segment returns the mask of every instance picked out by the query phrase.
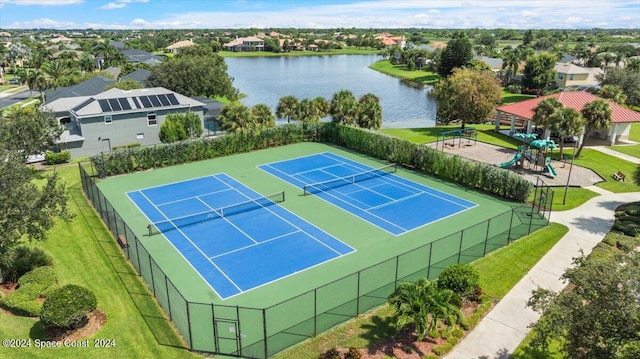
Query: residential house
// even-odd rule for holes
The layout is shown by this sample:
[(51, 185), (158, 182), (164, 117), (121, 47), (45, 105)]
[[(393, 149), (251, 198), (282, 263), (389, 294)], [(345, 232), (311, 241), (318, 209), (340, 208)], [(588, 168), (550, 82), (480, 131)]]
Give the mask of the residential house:
[(521, 123), (528, 133), (532, 133), (532, 119), (535, 109), (541, 101), (550, 98), (556, 98), (565, 107), (571, 108), (580, 112), (585, 105), (596, 100), (603, 100), (609, 103), (612, 110), (612, 122), (610, 127), (606, 129), (595, 130), (591, 134), (591, 138), (598, 138), (606, 140), (611, 145), (615, 145), (618, 141), (628, 139), (631, 124), (640, 122), (640, 112), (634, 111), (618, 104), (612, 101), (601, 98), (585, 91), (565, 91), (546, 96), (534, 98), (516, 103), (503, 106), (497, 108), (496, 123), (496, 130), (499, 130), (499, 125), (501, 121), (506, 119), (511, 122), (511, 128), (510, 133), (514, 133), (517, 122)]
[(175, 54), (179, 53), (183, 48), (197, 45), (197, 44), (190, 40), (182, 40), (184, 41), (179, 41), (174, 43), (170, 45), (165, 48), (166, 51), (171, 52)]
[(215, 136), (221, 134), (220, 125), (220, 121), (218, 117), (221, 110), (224, 105), (224, 103), (201, 96), (193, 97), (194, 100), (204, 103), (203, 114), (204, 136)]
[(146, 51), (138, 49), (124, 49), (118, 51), (126, 57), (128, 63), (135, 64), (142, 64), (140, 63), (146, 64), (150, 66), (154, 66), (160, 64), (165, 59), (161, 56), (152, 54)]
[(147, 87), (147, 82), (150, 77), (152, 73), (152, 72), (146, 69), (139, 69), (121, 77), (120, 80), (121, 81), (130, 79), (135, 81), (139, 83), (142, 87)]
[(374, 39), (376, 39), (380, 41), (385, 47), (392, 47), (396, 46), (402, 49), (404, 49), (406, 45), (406, 41), (404, 36), (403, 35), (399, 36), (395, 36), (389, 33), (380, 33), (382, 34), (378, 34), (374, 35)]
[(562, 89), (572, 87), (579, 88), (594, 87), (599, 85), (599, 82), (597, 78), (598, 75), (602, 75), (604, 72), (600, 67), (584, 67), (576, 65), (572, 63), (556, 63), (554, 70), (555, 70), (555, 82), (558, 87)]
[(248, 51), (264, 51), (264, 40), (254, 36), (248, 37), (239, 37), (223, 45), (227, 51), (239, 52)]
[(503, 60), (500, 58), (495, 58), (483, 56), (479, 56), (477, 55), (472, 58), (483, 62), (490, 66), (493, 72), (497, 72), (502, 70), (503, 66)]
[(204, 103), (161, 87), (132, 90), (127, 91), (114, 88), (92, 96), (86, 96), (62, 98), (45, 104), (43, 108), (54, 112), (61, 123), (66, 127), (58, 142), (60, 150), (69, 150), (73, 158), (93, 155), (105, 151), (111, 151), (114, 147), (128, 145), (136, 143), (142, 145), (151, 145), (160, 143), (159, 134), (160, 127), (168, 114), (192, 112), (197, 114), (203, 120)]
[(61, 98), (66, 98), (88, 96), (96, 95), (104, 91), (107, 86), (115, 82), (115, 80), (101, 76), (97, 76), (81, 83), (71, 86), (52, 89), (45, 92), (45, 101), (48, 103)]

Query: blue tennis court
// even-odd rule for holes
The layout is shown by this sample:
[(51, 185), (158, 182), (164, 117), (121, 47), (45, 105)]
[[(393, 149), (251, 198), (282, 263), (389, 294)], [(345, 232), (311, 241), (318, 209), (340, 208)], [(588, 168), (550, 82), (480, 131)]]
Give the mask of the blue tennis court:
[[(284, 192), (268, 196), (262, 196), (225, 174), (217, 174), (190, 180), (128, 192), (128, 196), (150, 221), (149, 233), (156, 232), (167, 238), (170, 242), (223, 300), (233, 296), (351, 253), (354, 249), (280, 206), (278, 202), (284, 201)], [(161, 241), (163, 236), (156, 236)]]
[(476, 204), (458, 197), (394, 175), (395, 165), (377, 169), (329, 152), (325, 152), (312, 155), (258, 166), (263, 170), (285, 181), (303, 189), (305, 194), (312, 194), (395, 235), (399, 235), (477, 206)]

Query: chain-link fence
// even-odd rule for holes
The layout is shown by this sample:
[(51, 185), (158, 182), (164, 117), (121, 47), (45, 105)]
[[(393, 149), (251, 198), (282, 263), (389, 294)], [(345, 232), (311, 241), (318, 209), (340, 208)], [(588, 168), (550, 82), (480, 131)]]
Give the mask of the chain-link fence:
[(514, 208), (484, 221), (394, 257), (272, 306), (263, 308), (254, 308), (188, 301), (181, 293), (105, 197), (96, 184), (90, 164), (81, 163), (79, 167), (84, 192), (116, 239), (122, 236), (128, 245), (122, 247), (127, 257), (153, 293), (159, 303), (192, 350), (248, 358), (267, 358), (291, 346), (385, 303), (388, 297), (400, 282), (414, 281), (419, 278), (435, 279), (444, 269), (453, 264), (469, 263), (524, 236), (548, 225), (554, 191), (542, 182), (537, 184), (531, 205)]

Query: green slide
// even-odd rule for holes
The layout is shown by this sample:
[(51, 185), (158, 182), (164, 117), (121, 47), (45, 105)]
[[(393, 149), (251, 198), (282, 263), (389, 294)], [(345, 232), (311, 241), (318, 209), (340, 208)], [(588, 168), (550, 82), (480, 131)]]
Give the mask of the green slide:
[(502, 163), (498, 166), (501, 168), (507, 168), (514, 164), (522, 158), (524, 152), (518, 151), (512, 159), (507, 162)]
[(555, 169), (551, 164), (547, 164), (545, 167), (546, 171), (546, 174), (551, 177), (554, 178), (557, 176), (557, 173)]

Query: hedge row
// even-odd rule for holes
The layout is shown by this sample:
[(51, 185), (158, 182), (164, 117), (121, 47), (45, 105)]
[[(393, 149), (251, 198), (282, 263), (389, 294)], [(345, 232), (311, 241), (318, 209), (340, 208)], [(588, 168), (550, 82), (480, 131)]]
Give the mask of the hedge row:
[(22, 276), (18, 281), (19, 287), (17, 290), (1, 299), (0, 303), (15, 314), (35, 317), (39, 316), (43, 305), (36, 299), (44, 296), (45, 291), (55, 283), (55, 272), (52, 266), (44, 266), (36, 268)]
[(298, 125), (292, 124), (265, 130), (258, 134), (227, 135), (212, 139), (200, 139), (169, 144), (125, 149), (93, 156), (91, 160), (97, 171), (99, 177), (114, 175), (208, 159), (212, 158), (305, 141), (329, 142), (344, 147), (384, 160), (405, 165), (446, 180), (499, 195), (507, 199), (525, 203), (533, 185), (513, 172), (478, 162), (474, 162), (401, 139), (375, 132), (352, 127), (340, 126), (330, 123), (321, 123), (313, 125)]
[(65, 151), (57, 152), (53, 152), (49, 151), (45, 153), (45, 160), (47, 165), (49, 165), (60, 164), (69, 162), (69, 161), (71, 157), (70, 151), (66, 150)]

